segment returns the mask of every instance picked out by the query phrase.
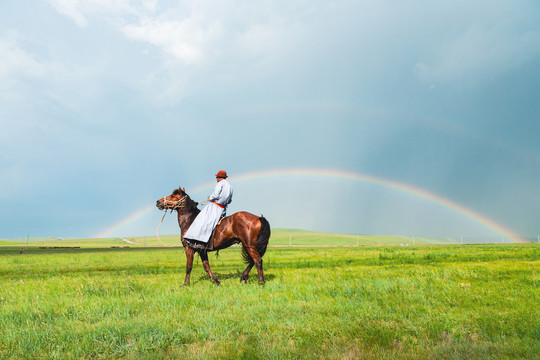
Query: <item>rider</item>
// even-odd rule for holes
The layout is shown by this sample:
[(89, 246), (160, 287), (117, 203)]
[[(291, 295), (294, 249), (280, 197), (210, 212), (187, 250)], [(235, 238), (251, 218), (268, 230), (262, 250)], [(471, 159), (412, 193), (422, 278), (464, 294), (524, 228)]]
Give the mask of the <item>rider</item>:
[(221, 217), (225, 216), (227, 205), (231, 204), (233, 192), (232, 187), (226, 179), (228, 177), (226, 171), (221, 170), (217, 172), (216, 177), (217, 183), (212, 194), (207, 199), (206, 203), (208, 203), (197, 216), (189, 228), (184, 236), (185, 240), (192, 244), (198, 242), (206, 244), (209, 240), (213, 230)]

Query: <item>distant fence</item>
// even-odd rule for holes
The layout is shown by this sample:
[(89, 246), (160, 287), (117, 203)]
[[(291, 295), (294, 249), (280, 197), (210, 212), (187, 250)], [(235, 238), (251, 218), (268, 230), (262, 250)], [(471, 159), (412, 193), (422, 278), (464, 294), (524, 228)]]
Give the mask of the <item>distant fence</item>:
[[(444, 237), (422, 236), (411, 235), (409, 236), (383, 236), (361, 235), (345, 235), (327, 234), (327, 236), (321, 236), (317, 234), (312, 235), (303, 233), (300, 234), (294, 233), (286, 234), (281, 233), (271, 238), (271, 245), (286, 246), (326, 246), (381, 245), (402, 245), (407, 246), (411, 245), (434, 244), (504, 244), (517, 243), (509, 237), (479, 236), (454, 236)], [(540, 235), (535, 236), (519, 236), (519, 243), (540, 243)]]
[[(409, 235), (401, 236), (354, 235), (350, 234), (330, 234), (305, 231), (290, 232), (280, 230), (272, 232), (269, 246), (337, 246), (396, 245), (409, 246), (435, 244), (503, 244), (515, 243), (509, 237), (484, 236), (458, 236), (440, 237)], [(164, 245), (154, 236), (123, 237), (100, 239), (86, 239), (51, 237), (7, 239), (0, 239), (0, 246), (41, 247), (109, 247), (113, 248), (126, 247), (137, 247), (141, 246), (160, 247)], [(168, 244), (180, 245), (180, 235), (163, 235), (161, 240)], [(540, 243), (540, 235), (534, 236), (518, 236), (522, 243)]]

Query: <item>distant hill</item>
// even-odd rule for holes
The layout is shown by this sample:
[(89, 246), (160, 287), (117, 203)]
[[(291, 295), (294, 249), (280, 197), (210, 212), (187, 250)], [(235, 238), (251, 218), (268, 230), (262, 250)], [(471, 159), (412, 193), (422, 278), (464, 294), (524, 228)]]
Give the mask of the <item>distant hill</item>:
[[(273, 228), (269, 246), (277, 245), (282, 246), (293, 245), (310, 246), (308, 245), (320, 246), (325, 245), (334, 246), (373, 245), (408, 245), (431, 244), (446, 244), (459, 243), (456, 239), (451, 238), (399, 236), (342, 234), (336, 233), (326, 233), (294, 228)], [(62, 239), (53, 237), (31, 238), (27, 241), (30, 247), (71, 247), (78, 246), (84, 248), (128, 247), (127, 246), (136, 248), (146, 246), (181, 245), (179, 233), (174, 235), (160, 235), (160, 242), (156, 236), (136, 236), (109, 238), (91, 238), (87, 239), (69, 238)], [(27, 239), (4, 239), (0, 241), (0, 246), (7, 246), (26, 247)]]
[(455, 239), (450, 238), (399, 236), (369, 235), (357, 235), (347, 234), (325, 233), (298, 229), (276, 228), (272, 230), (272, 234), (269, 245), (357, 245), (402, 244), (406, 245), (421, 244), (445, 244), (458, 243)]

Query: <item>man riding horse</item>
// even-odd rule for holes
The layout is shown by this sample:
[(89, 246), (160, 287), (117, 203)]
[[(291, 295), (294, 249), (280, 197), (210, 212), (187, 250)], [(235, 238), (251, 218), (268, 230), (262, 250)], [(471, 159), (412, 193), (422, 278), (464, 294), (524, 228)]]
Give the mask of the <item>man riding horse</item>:
[(232, 201), (233, 191), (231, 186), (226, 179), (228, 177), (226, 171), (220, 169), (215, 176), (217, 183), (211, 195), (207, 197), (206, 205), (197, 216), (186, 233), (184, 237), (191, 247), (198, 249), (206, 249), (210, 238), (214, 229), (221, 218), (225, 216), (227, 207)]
[[(258, 280), (260, 284), (264, 284), (263, 258), (271, 235), (270, 223), (262, 216), (257, 216), (244, 210), (223, 218), (220, 226), (216, 226), (221, 216), (225, 213), (226, 207), (232, 200), (232, 188), (226, 180), (227, 176), (226, 171), (219, 171), (216, 175), (217, 183), (213, 193), (208, 198), (209, 204), (200, 211), (197, 207), (198, 203), (192, 200), (182, 187), (174, 190), (172, 194), (161, 198), (156, 201), (156, 207), (161, 210), (171, 209), (177, 211), (182, 241), (186, 255), (186, 274), (184, 285), (189, 285), (194, 256), (196, 252), (200, 255), (204, 268), (216, 285), (221, 284), (216, 276), (211, 272), (207, 251), (218, 251), (229, 247), (235, 244), (242, 244), (242, 256), (248, 265), (241, 276), (241, 282), (247, 282), (250, 271), (255, 265), (258, 273)], [(194, 247), (197, 243), (203, 247)], [(211, 239), (211, 246), (206, 246)]]

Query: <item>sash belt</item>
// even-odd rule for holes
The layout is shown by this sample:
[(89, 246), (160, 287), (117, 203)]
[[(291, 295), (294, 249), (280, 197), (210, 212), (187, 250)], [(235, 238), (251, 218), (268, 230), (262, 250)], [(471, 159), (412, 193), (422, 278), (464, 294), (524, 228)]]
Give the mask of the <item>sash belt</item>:
[(214, 201), (212, 201), (212, 203), (222, 208), (225, 208), (227, 206), (223, 205), (222, 205)]

